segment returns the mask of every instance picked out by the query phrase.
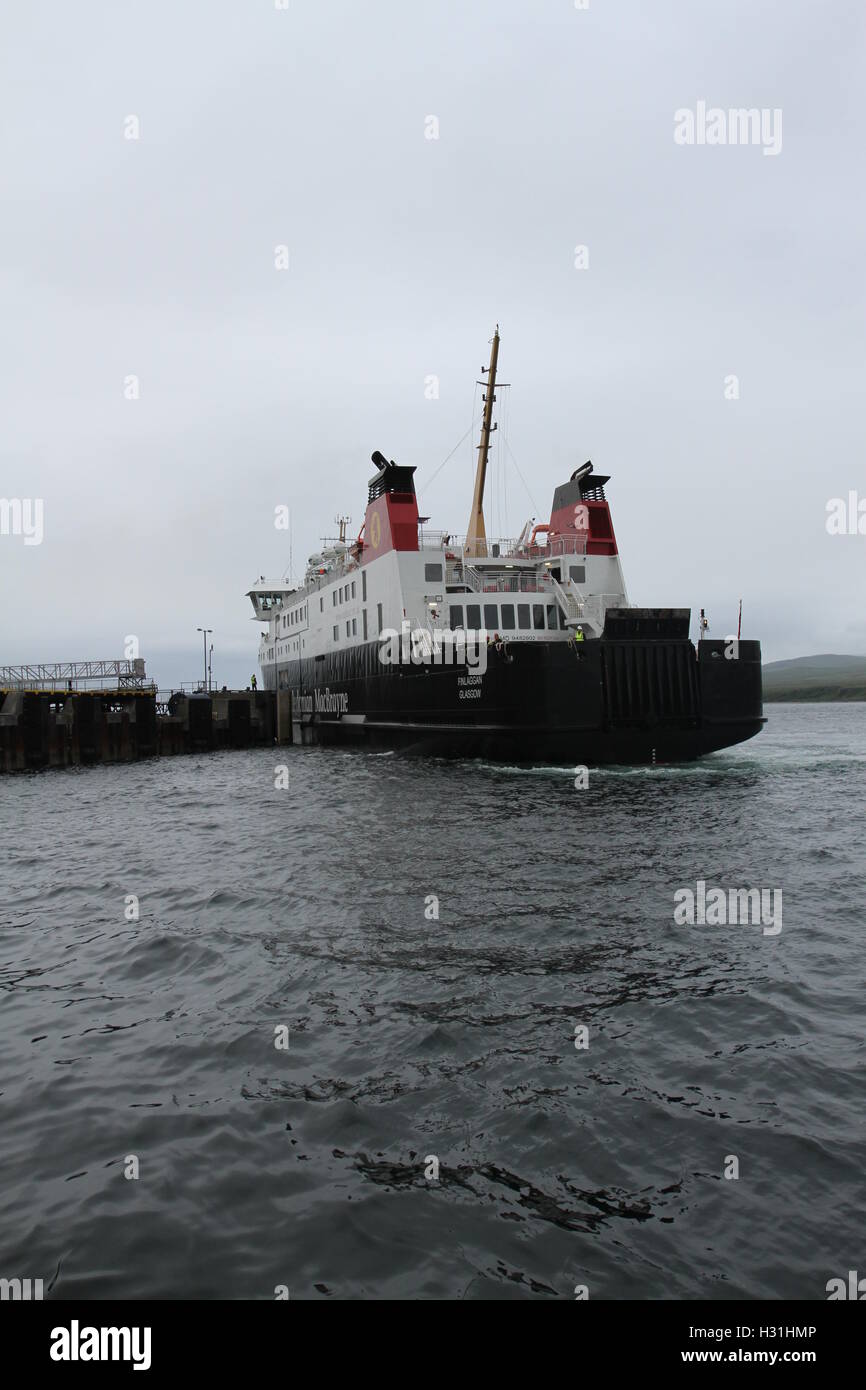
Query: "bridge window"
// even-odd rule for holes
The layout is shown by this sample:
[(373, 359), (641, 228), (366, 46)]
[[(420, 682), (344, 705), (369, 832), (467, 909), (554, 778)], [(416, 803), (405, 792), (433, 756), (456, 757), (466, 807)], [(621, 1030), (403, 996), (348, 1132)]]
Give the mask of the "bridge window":
[(442, 582), (443, 572), (442, 564), (428, 563), (425, 566), (425, 582)]
[(530, 618), (529, 605), (522, 603), (517, 605), (518, 623), (519, 629), (526, 630), (530, 628)]
[(540, 604), (532, 604), (533, 620), (533, 628), (536, 630), (544, 630), (544, 606)]
[(547, 605), (546, 609), (547, 623), (548, 630), (558, 630), (559, 625), (557, 616), (558, 612), (558, 605)]
[(464, 626), (463, 609), (463, 604), (451, 604), (449, 609), (451, 630), (455, 630)]
[(502, 625), (503, 629), (512, 630), (515, 628), (515, 606), (512, 604), (502, 604), (501, 609)]
[(479, 631), (481, 628), (481, 607), (477, 604), (467, 604), (466, 613), (467, 611), (467, 629), (471, 631)]
[(496, 631), (498, 627), (498, 605), (494, 604), (485, 603), (484, 608), (484, 618), (485, 628), (490, 631)]

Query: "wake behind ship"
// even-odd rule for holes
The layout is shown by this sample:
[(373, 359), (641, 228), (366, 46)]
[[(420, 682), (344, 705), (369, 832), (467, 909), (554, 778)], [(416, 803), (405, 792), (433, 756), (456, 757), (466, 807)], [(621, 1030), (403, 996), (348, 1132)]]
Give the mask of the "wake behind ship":
[(374, 454), (364, 523), (354, 543), (344, 535), (310, 558), (302, 586), (262, 581), (249, 591), (256, 620), (266, 624), (258, 656), (265, 688), (290, 690), (297, 736), (321, 742), (404, 748), (438, 755), (577, 764), (642, 763), (690, 759), (749, 739), (763, 727), (760, 642), (754, 640), (689, 638), (690, 608), (643, 608), (629, 605), (605, 487), (610, 480), (586, 463), (554, 492), (549, 524), (526, 524), (517, 540), (492, 540), (486, 536), (483, 504), (496, 389), (499, 337), (497, 328), (485, 377), (484, 410), (470, 523), (465, 538), (430, 529), (418, 510), (413, 468)]

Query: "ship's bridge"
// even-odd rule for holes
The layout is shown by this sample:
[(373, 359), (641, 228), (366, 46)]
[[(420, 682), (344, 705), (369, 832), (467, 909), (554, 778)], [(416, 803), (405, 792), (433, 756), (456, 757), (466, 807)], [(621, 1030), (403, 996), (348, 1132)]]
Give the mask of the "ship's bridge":
[(261, 576), (258, 583), (252, 586), (247, 595), (251, 602), (254, 610), (253, 621), (269, 623), (272, 617), (284, 607), (290, 595), (295, 592), (295, 587), (284, 580), (270, 581)]

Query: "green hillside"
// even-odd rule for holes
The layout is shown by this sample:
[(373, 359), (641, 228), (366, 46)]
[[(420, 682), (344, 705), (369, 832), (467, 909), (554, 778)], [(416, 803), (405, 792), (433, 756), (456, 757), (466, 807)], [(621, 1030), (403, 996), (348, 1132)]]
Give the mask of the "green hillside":
[(825, 654), (769, 663), (763, 667), (764, 702), (783, 701), (866, 701), (866, 657)]

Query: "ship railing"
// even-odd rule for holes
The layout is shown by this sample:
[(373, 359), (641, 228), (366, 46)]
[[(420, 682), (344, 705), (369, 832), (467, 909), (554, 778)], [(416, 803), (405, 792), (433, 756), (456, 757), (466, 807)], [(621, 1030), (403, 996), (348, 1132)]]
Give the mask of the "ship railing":
[(569, 535), (559, 535), (552, 538), (546, 547), (542, 547), (547, 558), (554, 558), (565, 555), (585, 555), (587, 551), (588, 532), (582, 531)]
[(604, 629), (606, 610), (611, 607), (622, 607), (627, 606), (625, 596), (621, 593), (592, 593), (583, 595), (577, 603), (577, 620), (585, 626), (591, 626), (599, 636)]
[(347, 555), (345, 562), (334, 565), (324, 573), (313, 572), (306, 575), (302, 586), (300, 586), (293, 598), (292, 602), (298, 602), (303, 600), (304, 596), (358, 571), (359, 567), (358, 563)]
[(522, 560), (547, 560), (569, 555), (586, 555), (589, 537), (589, 531), (580, 531), (552, 536), (542, 544), (528, 541), (521, 543), (515, 538), (488, 538), (467, 544), (465, 536), (458, 536), (448, 532), (428, 530), (419, 525), (418, 538), (419, 550), (445, 551), (469, 562), (476, 559), (489, 560), (506, 560), (510, 558)]
[(476, 559), (490, 560), (503, 559), (516, 553), (517, 542), (515, 538), (499, 538), (491, 537), (471, 542), (467, 546), (466, 537), (453, 538), (449, 549), (461, 554), (469, 562)]
[(418, 536), (419, 549), (443, 549), (448, 553), (462, 556), (464, 549), (464, 537), (451, 532), (429, 529), (419, 523)]
[(473, 543), (467, 548), (464, 538), (451, 538), (449, 549), (461, 552), (466, 560), (481, 559), (549, 560), (568, 555), (586, 555), (589, 536), (588, 531), (577, 531), (572, 533), (552, 536), (542, 544), (510, 538), (495, 539), (491, 538)]
[(552, 581), (548, 575), (542, 573), (518, 571), (508, 574), (490, 574), (480, 573), (471, 566), (467, 565), (460, 576), (453, 570), (454, 577), (448, 576), (448, 582), (454, 584), (464, 584), (474, 592), (479, 593), (550, 593)]
[(495, 559), (504, 557), (514, 552), (516, 544), (515, 538), (488, 538), (475, 542), (467, 549), (466, 537), (449, 532), (428, 530), (419, 524), (418, 540), (419, 550), (445, 550), (446, 554), (465, 559)]
[(608, 608), (626, 606), (626, 597), (621, 593), (588, 593), (572, 581), (562, 584), (555, 580), (552, 586), (568, 626), (580, 624), (586, 628), (590, 628), (595, 635), (600, 635), (604, 628), (606, 612)]
[(541, 545), (528, 542), (517, 546), (513, 556), (520, 559), (549, 560), (568, 555), (587, 555), (588, 532), (576, 532), (568, 535), (556, 535), (548, 543)]
[(419, 525), (418, 538), (418, 545), (420, 550), (433, 550), (437, 551), (454, 549), (451, 533), (441, 531), (429, 530)]
[(567, 588), (553, 579), (552, 586), (567, 622), (578, 622), (582, 619), (583, 613), (584, 599), (581, 591), (575, 592), (573, 588)]

